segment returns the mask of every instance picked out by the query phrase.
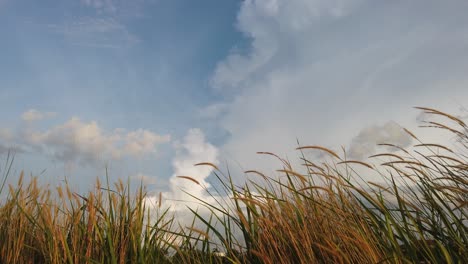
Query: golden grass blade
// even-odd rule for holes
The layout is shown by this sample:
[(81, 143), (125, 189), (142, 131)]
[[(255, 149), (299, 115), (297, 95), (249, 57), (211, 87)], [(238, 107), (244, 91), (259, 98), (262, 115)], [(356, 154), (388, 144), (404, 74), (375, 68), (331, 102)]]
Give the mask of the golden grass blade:
[(200, 162), (202, 163), (198, 163), (193, 166), (209, 166), (219, 171), (219, 169), (215, 164), (208, 162)]
[(336, 164), (359, 164), (371, 169), (375, 169), (369, 164), (361, 161), (355, 160), (347, 160), (345, 161), (339, 162)]
[(414, 139), (417, 140), (419, 140), (412, 132), (405, 128), (402, 129)]
[(161, 208), (162, 204), (162, 192), (159, 192), (158, 207), (159, 208)]
[(429, 114), (434, 114), (444, 116), (456, 122), (460, 125), (465, 127), (466, 125), (463, 121), (458, 118), (455, 117), (446, 113), (430, 108), (424, 107), (416, 107), (414, 108), (422, 110), (425, 112)]
[(175, 176), (178, 178), (186, 179), (191, 181), (197, 184), (198, 185), (200, 185), (199, 181), (198, 181), (195, 179), (189, 176)]
[(205, 232), (199, 229), (194, 227), (190, 227), (186, 226), (186, 230), (187, 229), (194, 232), (199, 234), (203, 236), (206, 239), (210, 239), (210, 236)]
[(403, 148), (399, 146), (393, 144), (385, 143), (380, 143), (376, 145), (381, 146), (383, 146), (392, 147), (402, 151), (406, 153), (407, 154), (409, 154), (409, 152)]
[(444, 146), (439, 144), (430, 144), (424, 143), (426, 144), (418, 144), (413, 146), (416, 147), (436, 147), (441, 148), (448, 151), (452, 153), (455, 153), (452, 150), (447, 147)]
[(311, 149), (315, 149), (320, 150), (326, 152), (330, 154), (338, 159), (342, 160), (341, 159), (335, 152), (327, 148), (319, 146), (313, 145), (309, 145), (311, 146), (303, 146), (296, 148), (296, 150)]
[(382, 165), (386, 165), (401, 164), (408, 164), (420, 166), (425, 168), (429, 168), (430, 167), (422, 163), (416, 161), (412, 161), (404, 160), (402, 161), (394, 161), (390, 162), (382, 163)]
[(368, 157), (371, 158), (373, 158), (387, 156), (396, 158), (400, 160), (404, 160), (403, 158), (395, 154), (389, 153), (380, 153), (382, 154), (378, 154), (374, 155)]
[(325, 187), (319, 186), (308, 186), (310, 187), (306, 187), (299, 190), (300, 191), (302, 192), (308, 190), (321, 190), (327, 192), (330, 196), (334, 195), (333, 191)]
[(368, 181), (367, 183), (374, 186), (379, 188), (380, 189), (387, 191), (392, 188), (390, 187), (384, 187), (384, 186), (374, 182)]
[(277, 170), (278, 172), (287, 173), (285, 174), (290, 174), (297, 177), (303, 182), (307, 182), (307, 178), (301, 174), (298, 173), (290, 170), (286, 170), (282, 169), (284, 170)]
[(267, 179), (267, 177), (262, 173), (258, 171), (254, 170), (248, 170), (243, 173), (249, 174), (247, 173), (252, 173), (260, 176), (265, 179)]
[(266, 210), (266, 206), (261, 202), (255, 199), (250, 198), (246, 197), (232, 197), (231, 199), (235, 200), (239, 200), (245, 203), (246, 204), (250, 203), (258, 206), (262, 209)]

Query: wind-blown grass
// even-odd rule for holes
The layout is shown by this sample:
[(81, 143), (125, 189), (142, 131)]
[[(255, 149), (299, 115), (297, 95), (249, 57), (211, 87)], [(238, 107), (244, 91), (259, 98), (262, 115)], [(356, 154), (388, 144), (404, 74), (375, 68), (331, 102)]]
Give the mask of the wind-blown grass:
[[(421, 142), (412, 132), (406, 131), (417, 142), (411, 150), (402, 149), (398, 152), (381, 153), (370, 157), (370, 161), (347, 160), (345, 151), (343, 155), (319, 146), (302, 146), (298, 148), (303, 167), (295, 168), (287, 161), (271, 153), (261, 152), (279, 159), (281, 177), (270, 176), (254, 170), (245, 172), (252, 180), (241, 186), (235, 185), (229, 173), (223, 173), (212, 163), (201, 163), (196, 166), (211, 166), (223, 189), (213, 194), (216, 204), (198, 200), (210, 213), (209, 215), (188, 207), (193, 216), (192, 225), (184, 226), (166, 209), (150, 206), (146, 201), (147, 194), (142, 186), (135, 194), (131, 194), (129, 185), (119, 182), (112, 186), (107, 182), (104, 188), (98, 181), (95, 189), (84, 195), (75, 194), (67, 185), (53, 189), (47, 186), (39, 186), (34, 178), (25, 185), (22, 174), (17, 185), (6, 190), (2, 185), (1, 192), (9, 192), (0, 204), (0, 263), (421, 263), (465, 263), (468, 259), (468, 206), (468, 127), (463, 121), (451, 115), (429, 108), (419, 108), (427, 114), (445, 119), (445, 122), (430, 121), (426, 125), (449, 132), (456, 141), (453, 147)], [(308, 150), (321, 151), (328, 157), (322, 161), (309, 160), (303, 152)], [(372, 175), (375, 181), (366, 181), (364, 175)], [(180, 180), (194, 181), (190, 176), (182, 176)]]

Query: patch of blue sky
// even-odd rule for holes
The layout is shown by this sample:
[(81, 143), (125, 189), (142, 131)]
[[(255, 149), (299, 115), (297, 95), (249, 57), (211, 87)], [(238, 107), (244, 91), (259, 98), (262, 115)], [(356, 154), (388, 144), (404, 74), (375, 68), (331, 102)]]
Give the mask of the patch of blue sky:
[(217, 98), (216, 94), (212, 93), (208, 81), (209, 76), (216, 65), (235, 44), (244, 41), (234, 27), (239, 1), (208, 1), (200, 2), (170, 1), (148, 4), (134, 17), (119, 17), (119, 13), (98, 14), (91, 8), (87, 8), (68, 1), (44, 3), (20, 1), (8, 5), (10, 24), (2, 29), (12, 37), (0, 44), (0, 48), (8, 54), (0, 65), (3, 93), (9, 94), (0, 99), (3, 107), (10, 109), (9, 114), (20, 113), (29, 107), (59, 112), (65, 116), (78, 115), (86, 119), (98, 118), (106, 125), (121, 125), (137, 127), (152, 127), (159, 124), (174, 131), (184, 130), (183, 124), (190, 123), (193, 111)]
[[(14, 131), (21, 131), (25, 125), (20, 118), (21, 114), (29, 109), (36, 109), (58, 113), (55, 117), (33, 125), (42, 132), (51, 127), (63, 124), (74, 115), (84, 122), (97, 121), (101, 129), (108, 131), (118, 128), (128, 131), (141, 128), (161, 134), (170, 134), (176, 138), (184, 135), (187, 129), (199, 125), (196, 113), (198, 109), (216, 100), (219, 96), (212, 92), (209, 82), (210, 74), (217, 64), (234, 45), (244, 42), (243, 36), (234, 27), (240, 1), (207, 1), (203, 2), (163, 1), (152, 3), (137, 1), (131, 6), (123, 2), (112, 10), (101, 7), (83, 5), (83, 1), (8, 1), (1, 7), (0, 32), (5, 38), (0, 43), (2, 58), (0, 65), (0, 115), (3, 125)], [(124, 159), (119, 163), (126, 164), (119, 172), (145, 171), (150, 174), (157, 170), (160, 178), (171, 174), (171, 156), (174, 152), (171, 146), (161, 145), (158, 156), (135, 159)], [(86, 169), (78, 170), (57, 166), (61, 162), (50, 156), (51, 163), (44, 162), (44, 157), (38, 157), (31, 153), (18, 153), (19, 166), (24, 165), (29, 172), (36, 175), (44, 169), (49, 173), (63, 175), (74, 172), (84, 176)]]

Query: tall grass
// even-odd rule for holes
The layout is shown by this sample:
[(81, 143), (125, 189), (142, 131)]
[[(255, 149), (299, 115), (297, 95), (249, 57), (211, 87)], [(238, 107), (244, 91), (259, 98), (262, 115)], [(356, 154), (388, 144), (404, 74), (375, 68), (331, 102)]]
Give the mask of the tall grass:
[(161, 231), (166, 226), (170, 225), (172, 221), (164, 221), (164, 212), (153, 225), (147, 225), (148, 221), (145, 205), (143, 201), (144, 194), (141, 188), (134, 198), (129, 195), (129, 191), (122, 182), (116, 184), (113, 191), (107, 185), (104, 189), (98, 182), (94, 191), (90, 192), (85, 196), (74, 193), (67, 187), (57, 187), (53, 196), (51, 188), (45, 187), (39, 187), (35, 178), (25, 186), (22, 174), (16, 187), (10, 187), (9, 194), (6, 200), (2, 204), (0, 211), (0, 263), (7, 263), (163, 263), (167, 261), (166, 254), (170, 244), (166, 233)]
[[(320, 146), (302, 146), (298, 148), (303, 165), (296, 169), (286, 160), (271, 153), (259, 153), (279, 159), (279, 177), (252, 170), (245, 173), (252, 179), (241, 186), (235, 185), (229, 172), (223, 173), (213, 164), (203, 163), (196, 166), (213, 166), (222, 190), (207, 190), (218, 203), (209, 203), (199, 198), (199, 203), (209, 210), (208, 214), (189, 208), (193, 216), (192, 225), (184, 226), (166, 209), (152, 207), (150, 212), (146, 201), (147, 194), (141, 186), (136, 194), (131, 194), (129, 185), (119, 182), (112, 186), (107, 182), (104, 188), (98, 181), (95, 189), (84, 195), (75, 194), (68, 186), (54, 188), (38, 185), (35, 178), (25, 185), (22, 174), (17, 185), (9, 187), (7, 197), (0, 204), (0, 263), (466, 263), (468, 259), (467, 212), (468, 196), (468, 127), (463, 121), (451, 115), (429, 108), (418, 108), (428, 114), (445, 121), (428, 121), (427, 126), (447, 132), (455, 142), (453, 147), (423, 142), (411, 132), (406, 132), (417, 142), (410, 151), (393, 145), (385, 145), (400, 151), (376, 154), (366, 162), (347, 159), (345, 150), (342, 155)], [(307, 150), (322, 151), (328, 158), (319, 161), (307, 159)], [(187, 175), (179, 180), (192, 180)], [(371, 176), (376, 180), (366, 181)]]

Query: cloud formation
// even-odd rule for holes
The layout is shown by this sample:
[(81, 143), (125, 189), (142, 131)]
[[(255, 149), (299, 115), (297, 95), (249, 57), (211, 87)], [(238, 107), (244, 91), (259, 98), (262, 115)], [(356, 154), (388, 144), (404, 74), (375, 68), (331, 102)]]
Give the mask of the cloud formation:
[[(65, 162), (78, 162), (85, 165), (96, 165), (107, 161), (111, 159), (118, 159), (126, 157), (132, 157), (137, 158), (146, 155), (154, 154), (159, 145), (170, 141), (170, 135), (159, 135), (147, 130), (139, 129), (125, 133), (122, 129), (117, 129), (111, 132), (106, 131), (100, 127), (97, 121), (85, 122), (76, 117), (74, 117), (63, 123), (44, 130), (37, 129), (35, 126), (20, 126), (15, 132), (7, 132), (10, 130), (1, 130), (5, 132), (0, 133), (0, 140), (13, 146), (18, 146), (22, 149), (26, 149), (32, 152), (38, 152), (49, 156), (57, 160)], [(46, 115), (36, 110), (25, 112), (22, 116), (26, 121), (37, 120)]]
[(288, 0), (249, 0), (243, 2), (237, 18), (237, 26), (250, 42), (248, 50), (234, 51), (218, 64), (211, 79), (213, 89), (225, 95), (225, 114), (220, 118), (219, 127), (232, 135), (222, 147), (222, 151), (247, 168), (271, 168), (271, 163), (264, 167), (255, 153), (259, 151), (271, 151), (281, 155), (298, 156), (292, 152), (296, 145), (296, 137), (303, 145), (316, 144), (337, 149), (342, 145), (349, 146), (359, 155), (352, 138), (364, 128), (396, 119), (404, 127), (417, 125), (411, 108), (420, 104), (450, 111), (456, 103), (468, 101), (468, 78), (464, 72), (468, 67), (468, 55), (466, 48), (468, 29), (468, 19), (462, 11), (468, 8), (468, 2), (458, 1), (443, 2), (437, 1), (385, 2), (366, 1)]
[[(219, 152), (215, 146), (206, 141), (204, 133), (199, 128), (194, 128), (189, 130), (181, 142), (175, 142), (176, 154), (172, 161), (173, 173), (169, 180), (170, 191), (162, 192), (162, 202), (165, 208), (170, 207), (172, 211), (179, 212), (183, 214), (188, 213), (185, 206), (193, 206), (201, 203), (192, 196), (192, 195), (206, 202), (215, 202), (213, 197), (207, 194), (206, 189), (210, 188), (210, 184), (206, 181), (213, 171), (212, 166), (195, 166), (195, 164), (203, 162), (209, 162), (217, 165)], [(148, 196), (146, 202), (153, 206), (159, 205), (159, 196)], [(189, 177), (194, 180), (178, 177), (178, 176)], [(203, 206), (199, 209), (203, 209)]]
[(361, 160), (365, 158), (370, 155), (375, 154), (377, 144), (382, 144), (382, 143), (395, 145), (399, 147), (405, 148), (410, 146), (412, 142), (412, 137), (401, 128), (396, 122), (390, 121), (381, 126), (376, 125), (364, 128), (352, 141), (348, 152), (349, 156), (353, 159)]

